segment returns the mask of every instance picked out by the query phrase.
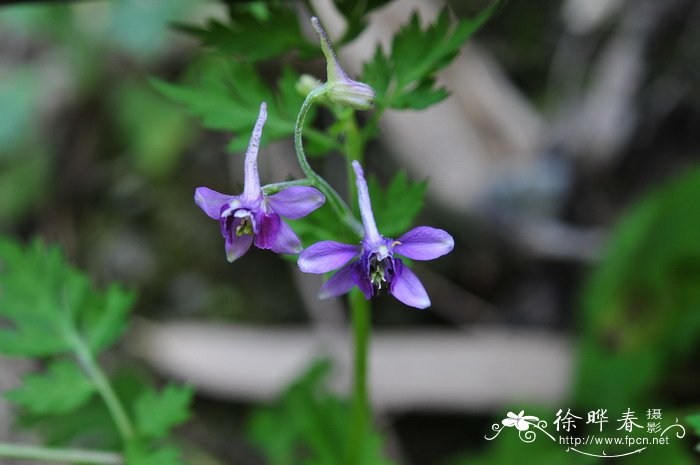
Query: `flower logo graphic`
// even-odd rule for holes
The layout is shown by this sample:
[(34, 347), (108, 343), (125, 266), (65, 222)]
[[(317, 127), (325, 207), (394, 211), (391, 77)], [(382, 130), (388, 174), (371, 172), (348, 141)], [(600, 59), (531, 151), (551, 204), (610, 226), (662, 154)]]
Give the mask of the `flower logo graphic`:
[(521, 410), (517, 415), (512, 412), (507, 412), (507, 418), (502, 420), (502, 424), (507, 427), (511, 427), (515, 426), (519, 431), (527, 431), (529, 428), (532, 422), (538, 422), (540, 418), (533, 416), (528, 416), (524, 415), (524, 410)]

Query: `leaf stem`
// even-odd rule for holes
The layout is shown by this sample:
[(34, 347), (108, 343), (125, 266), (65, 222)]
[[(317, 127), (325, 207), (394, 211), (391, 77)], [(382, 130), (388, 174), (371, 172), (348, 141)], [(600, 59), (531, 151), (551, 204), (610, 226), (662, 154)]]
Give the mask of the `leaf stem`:
[(92, 352), (79, 335), (74, 334), (72, 346), (78, 360), (86, 374), (90, 379), (107, 407), (123, 440), (126, 441), (132, 438), (134, 434), (134, 429), (130, 420), (121, 402), (112, 387), (107, 377), (102, 370), (94, 357)]
[(301, 108), (297, 118), (294, 132), (295, 146), (296, 153), (300, 166), (308, 178), (312, 182), (314, 187), (318, 188), (326, 197), (328, 203), (342, 222), (357, 235), (362, 237), (363, 233), (363, 227), (355, 217), (348, 206), (326, 180), (316, 173), (310, 165), (307, 159), (303, 147), (302, 132), (306, 115), (309, 109), (316, 99), (325, 93), (327, 87), (323, 85), (312, 90), (307, 96)]
[(262, 189), (265, 195), (271, 195), (279, 192), (289, 187), (298, 186), (312, 186), (315, 184), (311, 179), (305, 178), (301, 179), (270, 184), (263, 186)]
[(116, 453), (79, 449), (69, 449), (51, 448), (8, 444), (0, 443), (0, 457), (4, 457), (16, 459), (35, 460), (53, 462), (64, 462), (76, 464), (94, 464), (119, 465), (124, 463), (121, 455)]
[(370, 417), (370, 411), (367, 381), (367, 376), (369, 341), (371, 322), (371, 305), (358, 288), (353, 288), (349, 295), (349, 301), (351, 313), (354, 345), (354, 358), (352, 404), (352, 412), (347, 453), (347, 465), (356, 465), (360, 462), (362, 446), (367, 436), (367, 427)]

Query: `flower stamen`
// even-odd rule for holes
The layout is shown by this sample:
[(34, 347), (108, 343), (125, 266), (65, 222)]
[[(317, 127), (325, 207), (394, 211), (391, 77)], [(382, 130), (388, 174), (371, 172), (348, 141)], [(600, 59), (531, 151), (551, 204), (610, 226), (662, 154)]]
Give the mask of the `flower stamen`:
[(251, 220), (250, 222), (250, 217), (245, 217), (241, 219), (241, 223), (236, 227), (235, 233), (238, 238), (244, 235), (253, 235), (253, 228)]

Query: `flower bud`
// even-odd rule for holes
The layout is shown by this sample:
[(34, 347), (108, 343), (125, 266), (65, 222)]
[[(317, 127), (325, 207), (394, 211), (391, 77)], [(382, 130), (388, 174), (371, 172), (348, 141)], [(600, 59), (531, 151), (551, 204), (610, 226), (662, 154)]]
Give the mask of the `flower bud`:
[(327, 62), (327, 73), (326, 96), (329, 101), (356, 109), (361, 110), (368, 110), (373, 107), (376, 95), (373, 89), (367, 84), (353, 80), (349, 77), (342, 68), (326, 34), (320, 24), (318, 18), (314, 17), (311, 20), (314, 27), (319, 36), (322, 50)]
[(349, 79), (327, 84), (328, 89), (326, 95), (329, 101), (359, 110), (369, 110), (373, 108), (376, 96), (372, 88), (367, 84)]

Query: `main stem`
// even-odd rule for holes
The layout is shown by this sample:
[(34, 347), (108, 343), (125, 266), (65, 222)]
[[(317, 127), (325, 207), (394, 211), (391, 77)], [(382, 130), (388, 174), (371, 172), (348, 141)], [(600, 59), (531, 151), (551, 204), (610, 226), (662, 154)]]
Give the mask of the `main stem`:
[(95, 464), (118, 465), (123, 464), (122, 458), (119, 454), (107, 452), (95, 451), (80, 449), (64, 449), (14, 445), (0, 443), (0, 457), (5, 457), (15, 459), (32, 460), (69, 463), (78, 464)]
[(316, 98), (322, 95), (326, 91), (325, 84), (312, 90), (307, 96), (301, 108), (297, 118), (294, 135), (296, 152), (299, 164), (306, 175), (313, 183), (325, 196), (328, 203), (342, 222), (356, 234), (362, 238), (363, 233), (363, 227), (353, 215), (351, 210), (327, 181), (317, 174), (310, 165), (306, 157), (303, 147), (302, 135), (304, 122), (308, 111)]
[(371, 324), (371, 312), (370, 303), (364, 296), (358, 288), (353, 288), (349, 295), (349, 300), (351, 313), (354, 349), (352, 405), (352, 414), (350, 426), (347, 454), (347, 465), (356, 465), (360, 463), (360, 453), (367, 436), (367, 428), (370, 417), (370, 409), (367, 382), (369, 339)]

